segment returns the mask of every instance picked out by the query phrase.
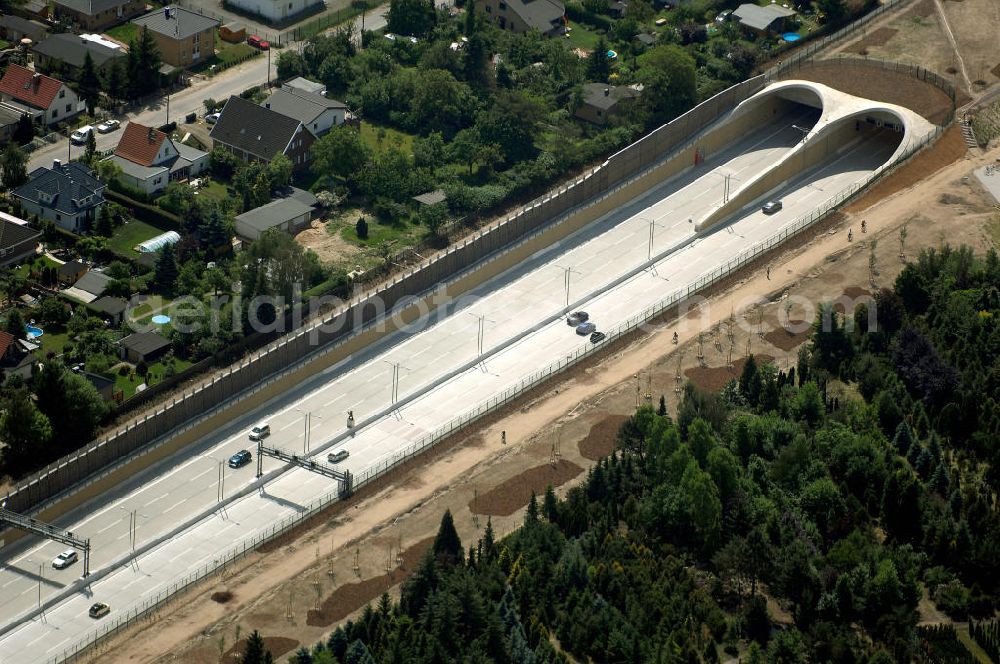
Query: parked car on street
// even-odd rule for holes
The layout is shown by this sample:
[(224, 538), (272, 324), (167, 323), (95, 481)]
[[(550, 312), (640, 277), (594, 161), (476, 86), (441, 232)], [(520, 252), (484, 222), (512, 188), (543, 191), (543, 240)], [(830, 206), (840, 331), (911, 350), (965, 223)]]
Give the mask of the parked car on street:
[(52, 560), (52, 566), (56, 569), (64, 569), (78, 560), (78, 555), (76, 551), (71, 548), (60, 553), (57, 557)]
[(217, 112), (206, 114), (205, 119), (208, 124), (213, 124), (217, 122), (221, 116), (221, 113)]
[(253, 47), (263, 51), (269, 50), (270, 47), (269, 42), (256, 35), (252, 35), (247, 38), (247, 44)]
[(229, 467), (234, 469), (239, 468), (250, 463), (252, 459), (252, 455), (249, 451), (244, 449), (236, 453), (229, 458), (228, 463)]
[(110, 607), (108, 604), (101, 602), (97, 602), (91, 606), (88, 613), (91, 618), (99, 618), (107, 615), (110, 611)]
[(567, 325), (575, 327), (589, 320), (589, 314), (584, 311), (577, 311), (568, 316), (567, 321)]
[(576, 333), (581, 336), (590, 335), (596, 331), (596, 325), (592, 322), (588, 321), (580, 324), (576, 328)]
[(109, 133), (119, 128), (121, 124), (119, 120), (113, 119), (108, 119), (101, 123), (97, 127), (97, 132), (104, 134)]
[(75, 144), (81, 145), (86, 143), (90, 134), (94, 131), (94, 127), (90, 125), (84, 125), (72, 133), (70, 137), (71, 142)]

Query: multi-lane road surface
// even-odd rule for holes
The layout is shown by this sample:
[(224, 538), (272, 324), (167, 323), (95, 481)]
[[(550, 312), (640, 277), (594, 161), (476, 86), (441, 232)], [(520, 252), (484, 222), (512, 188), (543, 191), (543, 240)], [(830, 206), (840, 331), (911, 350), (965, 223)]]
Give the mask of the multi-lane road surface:
[[(589, 342), (564, 323), (566, 309), (585, 309), (600, 329), (620, 323), (723, 264), (738, 253), (777, 232), (869, 174), (892, 155), (898, 137), (865, 134), (780, 189), (785, 209), (768, 217), (757, 208), (742, 211), (723, 228), (697, 236), (690, 221), (719, 202), (727, 175), (733, 189), (776, 162), (803, 138), (798, 128), (815, 122), (819, 112), (801, 107), (801, 112), (778, 117), (696, 168), (651, 190), (560, 243), (536, 255), (463, 297), (461, 305), (428, 315), (416, 329), (390, 337), (347, 364), (330, 369), (198, 442), (183, 454), (162, 463), (113, 492), (63, 517), (58, 524), (92, 540), (92, 570), (112, 570), (86, 586), (79, 582), (80, 564), (58, 572), (49, 563), (64, 546), (35, 540), (17, 550), (0, 571), (0, 625), (10, 627), (0, 638), (0, 662), (42, 661), (58, 657), (85, 639), (99, 624), (87, 617), (87, 607), (96, 599), (112, 605), (111, 620), (167, 588), (199, 566), (210, 564), (224, 552), (337, 489), (332, 480), (294, 468), (219, 509), (220, 490), (226, 497), (256, 484), (254, 464), (234, 471), (224, 467), (227, 457), (242, 448), (256, 449), (247, 440), (247, 428), (257, 421), (268, 420), (273, 433), (268, 443), (292, 451), (303, 451), (306, 413), (311, 413), (311, 452), (324, 463), (327, 450), (344, 446), (351, 456), (340, 465), (359, 475), (389, 460), (428, 433)], [(42, 617), (25, 618), (37, 604), (60, 594), (67, 596)], [(345, 424), (347, 410), (353, 410), (360, 424), (349, 437)], [(134, 546), (146, 550), (129, 563), (133, 540), (129, 527), (135, 513)], [(280, 462), (264, 459), (264, 475), (281, 468)], [(224, 487), (219, 487), (220, 467), (224, 472)], [(570, 271), (567, 308), (566, 272)], [(483, 353), (478, 352), (481, 325)]]

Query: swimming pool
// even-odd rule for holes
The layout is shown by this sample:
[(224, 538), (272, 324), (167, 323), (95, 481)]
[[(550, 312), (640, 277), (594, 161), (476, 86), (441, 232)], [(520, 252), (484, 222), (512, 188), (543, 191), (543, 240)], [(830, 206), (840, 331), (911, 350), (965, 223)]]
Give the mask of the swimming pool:
[(170, 316), (165, 315), (161, 314), (156, 315), (152, 316), (151, 321), (155, 324), (161, 325), (169, 323), (171, 319)]
[(801, 39), (801, 35), (793, 32), (789, 32), (782, 35), (782, 39), (787, 42), (793, 42), (797, 41)]
[(25, 325), (26, 335), (29, 340), (34, 339), (41, 337), (44, 333), (42, 329), (31, 325)]

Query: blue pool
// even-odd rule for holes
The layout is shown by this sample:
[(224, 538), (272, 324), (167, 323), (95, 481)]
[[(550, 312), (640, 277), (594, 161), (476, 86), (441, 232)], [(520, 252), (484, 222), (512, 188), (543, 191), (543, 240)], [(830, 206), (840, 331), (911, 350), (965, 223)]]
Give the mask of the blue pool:
[(616, 59), (617, 55), (616, 51), (608, 49), (607, 54), (607, 58), (610, 59)]
[(170, 316), (165, 315), (161, 314), (153, 315), (151, 319), (153, 323), (161, 325), (169, 323), (171, 319)]
[(787, 42), (793, 42), (797, 41), (801, 39), (801, 35), (793, 32), (789, 32), (782, 35), (782, 39)]
[(30, 325), (26, 325), (25, 327), (28, 339), (34, 339), (42, 336), (44, 331), (40, 328)]

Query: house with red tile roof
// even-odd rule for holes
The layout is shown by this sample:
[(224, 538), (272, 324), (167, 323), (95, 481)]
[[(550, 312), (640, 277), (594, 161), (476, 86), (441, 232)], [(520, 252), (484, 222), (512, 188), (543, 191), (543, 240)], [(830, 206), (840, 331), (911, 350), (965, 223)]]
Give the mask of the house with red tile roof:
[(18, 109), (32, 117), (35, 121), (47, 126), (72, 118), (86, 109), (86, 104), (62, 81), (39, 73), (15, 63), (11, 63), (0, 81), (0, 97), (6, 106)]
[(184, 181), (205, 171), (210, 163), (208, 153), (174, 141), (162, 131), (131, 121), (126, 127), (114, 152), (108, 159), (118, 165), (122, 172), (119, 178), (122, 182), (147, 194), (151, 194), (163, 189), (172, 181)]

